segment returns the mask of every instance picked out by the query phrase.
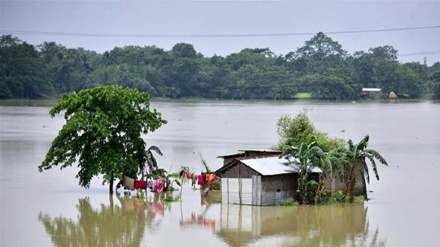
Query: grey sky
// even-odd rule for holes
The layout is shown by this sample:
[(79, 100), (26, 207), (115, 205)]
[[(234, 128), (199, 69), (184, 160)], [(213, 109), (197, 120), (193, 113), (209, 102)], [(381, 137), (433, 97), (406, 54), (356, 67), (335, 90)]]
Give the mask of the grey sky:
[[(0, 34), (12, 34), (31, 44), (40, 44), (45, 41), (54, 41), (70, 48), (80, 47), (100, 52), (127, 45), (155, 45), (169, 51), (175, 43), (184, 42), (193, 44), (196, 50), (206, 56), (216, 54), (224, 56), (248, 48), (268, 48), (278, 55), (294, 51), (319, 31), (328, 32), (440, 26), (440, 1), (250, 1), (147, 1), (10, 1), (0, 0)], [(428, 65), (440, 61), (440, 28), (414, 30), (342, 34), (327, 34), (334, 40), (339, 42), (348, 53), (385, 45), (391, 45), (399, 51), (401, 61), (423, 62), (423, 57), (427, 58)], [(282, 33), (314, 33), (306, 35), (243, 37), (221, 37), (214, 35), (279, 34)], [(57, 35), (42, 35), (38, 32), (55, 32)], [(216, 37), (189, 37), (192, 35), (213, 35)], [(28, 31), (37, 33), (17, 33), (17, 31)], [(93, 36), (73, 35), (74, 34), (89, 34)], [(174, 37), (163, 37), (168, 34)]]

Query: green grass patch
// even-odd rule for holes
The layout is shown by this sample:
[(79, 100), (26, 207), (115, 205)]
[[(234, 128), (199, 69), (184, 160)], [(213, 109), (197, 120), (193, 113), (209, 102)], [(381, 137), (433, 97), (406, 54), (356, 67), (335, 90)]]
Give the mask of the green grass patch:
[(296, 99), (312, 99), (312, 94), (307, 92), (299, 92), (301, 93), (297, 93), (294, 97)]

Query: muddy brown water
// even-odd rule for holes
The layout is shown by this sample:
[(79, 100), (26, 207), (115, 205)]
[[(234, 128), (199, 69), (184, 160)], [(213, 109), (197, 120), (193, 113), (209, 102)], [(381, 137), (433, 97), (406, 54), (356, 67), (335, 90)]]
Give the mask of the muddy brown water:
[(1, 229), (0, 246), (246, 246), (439, 246), (440, 222), (440, 104), (433, 102), (393, 102), (342, 103), (288, 102), (201, 102), (153, 101), (152, 106), (160, 111), (169, 123), (157, 131), (146, 136), (148, 145), (157, 145), (165, 155), (157, 158), (160, 167), (174, 171), (184, 165), (196, 172), (202, 171), (200, 156), (204, 158), (213, 169), (220, 167), (222, 161), (216, 156), (234, 153), (241, 149), (257, 149), (268, 148), (277, 143), (276, 120), (284, 114), (295, 115), (306, 108), (315, 126), (333, 136), (358, 141), (366, 135), (370, 135), (370, 147), (380, 152), (389, 161), (390, 167), (379, 167), (380, 181), (372, 180), (368, 188), (371, 200), (362, 204), (321, 206), (257, 207), (220, 204), (220, 194), (212, 191), (207, 200), (203, 200), (198, 190), (193, 190), (189, 183), (184, 184), (181, 202), (168, 202), (150, 192), (144, 200), (126, 197), (122, 194), (109, 197), (107, 185), (102, 186), (100, 178), (95, 178), (89, 190), (79, 187), (75, 178), (78, 168), (54, 169), (38, 174), (37, 167), (43, 159), (52, 141), (64, 122), (63, 117), (49, 118), (49, 106), (0, 106), (0, 133)]

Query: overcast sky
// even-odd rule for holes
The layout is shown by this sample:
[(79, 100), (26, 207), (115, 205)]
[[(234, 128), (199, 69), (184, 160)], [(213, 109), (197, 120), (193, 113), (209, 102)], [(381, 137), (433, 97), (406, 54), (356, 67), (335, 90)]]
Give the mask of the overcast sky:
[[(181, 42), (193, 44), (196, 50), (206, 56), (218, 55), (225, 56), (239, 51), (245, 48), (268, 48), (278, 55), (284, 55), (299, 48), (317, 32), (321, 31), (340, 43), (349, 53), (385, 45), (391, 45), (399, 51), (399, 60), (404, 62), (413, 61), (422, 63), (425, 56), (429, 65), (440, 60), (440, 1), (276, 1), (254, 1), (250, 0), (234, 1), (209, 0), (187, 1), (182, 0), (156, 1), (145, 0), (139, 1), (109, 1), (105, 0), (73, 1), (64, 0), (40, 1), (0, 0), (0, 35), (12, 34), (22, 40), (35, 45), (48, 41), (54, 41), (70, 48), (82, 47), (86, 49), (101, 52), (128, 45), (155, 45), (169, 51), (174, 44)], [(379, 32), (346, 33), (338, 34), (334, 32), (388, 30)], [(431, 28), (409, 29), (419, 27)], [(391, 29), (407, 29), (397, 31)]]

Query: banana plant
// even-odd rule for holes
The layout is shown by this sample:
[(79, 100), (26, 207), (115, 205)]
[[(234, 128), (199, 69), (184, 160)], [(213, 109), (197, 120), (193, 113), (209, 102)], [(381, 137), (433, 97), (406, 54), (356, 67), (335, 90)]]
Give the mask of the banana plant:
[(310, 177), (313, 168), (320, 166), (321, 160), (325, 154), (321, 147), (318, 144), (316, 136), (312, 135), (306, 141), (301, 143), (297, 146), (291, 146), (286, 148), (280, 156), (287, 159), (286, 165), (297, 165), (299, 169), (298, 186), (299, 202), (302, 204), (309, 204), (313, 200), (310, 188), (316, 185), (316, 181), (312, 181)]
[[(356, 172), (363, 174), (362, 178), (366, 180), (368, 184), (370, 181), (369, 167), (367, 162), (367, 158), (369, 160), (375, 176), (378, 181), (379, 177), (376, 161), (379, 161), (379, 163), (388, 166), (387, 162), (380, 153), (375, 150), (371, 149), (367, 149), (369, 139), (369, 135), (367, 135), (358, 143), (355, 145), (351, 139), (348, 142), (348, 148), (346, 152), (346, 159), (348, 166), (348, 172), (346, 176), (344, 192), (345, 196), (349, 195), (349, 202), (352, 203), (354, 199), (354, 189), (356, 182)], [(366, 193), (366, 188), (364, 188), (364, 193)]]
[(147, 149), (147, 150), (139, 152), (138, 160), (139, 166), (139, 171), (141, 175), (141, 177), (144, 177), (145, 171), (148, 166), (148, 173), (152, 174), (155, 170), (159, 169), (158, 168), (157, 162), (154, 156), (152, 150), (161, 156), (163, 156), (163, 155), (160, 149), (156, 146), (152, 146)]

